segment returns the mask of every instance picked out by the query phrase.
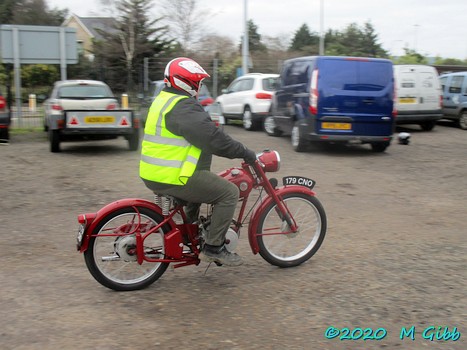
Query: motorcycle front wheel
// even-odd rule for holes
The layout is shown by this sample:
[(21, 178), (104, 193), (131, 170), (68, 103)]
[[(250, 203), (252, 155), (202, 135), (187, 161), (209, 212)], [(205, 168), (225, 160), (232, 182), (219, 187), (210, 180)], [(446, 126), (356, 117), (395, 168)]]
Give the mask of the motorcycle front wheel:
[[(126, 207), (111, 213), (101, 220), (92, 233), (87, 250), (84, 253), (85, 262), (92, 276), (102, 285), (116, 291), (131, 291), (145, 288), (161, 277), (168, 267), (169, 263), (153, 263), (144, 261), (141, 265), (137, 262), (135, 233), (139, 232), (143, 235), (163, 221), (163, 216), (146, 208), (138, 208), (138, 212), (132, 207)], [(164, 244), (164, 235), (169, 231), (169, 227), (163, 227), (147, 237), (144, 242), (144, 254), (153, 258), (164, 258), (165, 253)]]
[(318, 199), (313, 196), (300, 193), (289, 193), (282, 197), (284, 203), (292, 217), (298, 227), (298, 232), (289, 232), (291, 231), (287, 223), (283, 218), (275, 202), (273, 202), (260, 214), (257, 234), (257, 239), (260, 255), (268, 262), (273, 265), (281, 267), (291, 267), (299, 265), (311, 258), (319, 249), (324, 239), (327, 227), (327, 221), (324, 209)]

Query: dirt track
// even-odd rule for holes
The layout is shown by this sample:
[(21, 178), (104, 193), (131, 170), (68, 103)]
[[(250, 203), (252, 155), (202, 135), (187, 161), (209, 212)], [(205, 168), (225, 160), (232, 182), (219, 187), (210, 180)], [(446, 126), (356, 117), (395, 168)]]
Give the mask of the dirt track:
[[(63, 144), (63, 153), (52, 154), (43, 134), (13, 136), (10, 146), (0, 146), (1, 211), (0, 250), (0, 339), (1, 349), (221, 349), (467, 349), (467, 325), (467, 242), (467, 133), (444, 123), (429, 133), (411, 129), (412, 141), (407, 147), (393, 142), (385, 154), (375, 154), (366, 146), (325, 149), (316, 146), (307, 153), (293, 153), (288, 138), (272, 138), (261, 132), (247, 132), (236, 126), (226, 126), (229, 133), (255, 150), (270, 148), (281, 152), (282, 166), (279, 175), (303, 175), (317, 180), (316, 192), (328, 215), (328, 233), (321, 250), (308, 262), (298, 268), (279, 269), (269, 265), (258, 255), (251, 255), (245, 231), (237, 249), (247, 263), (239, 268), (211, 267), (205, 275), (205, 265), (168, 271), (159, 281), (143, 291), (124, 293), (110, 291), (98, 284), (87, 271), (82, 256), (75, 251), (76, 217), (79, 213), (94, 211), (109, 202), (124, 197), (152, 198), (138, 177), (138, 152), (128, 152), (125, 140)], [(380, 340), (327, 340), (324, 333), (329, 326), (340, 328), (383, 328), (388, 333)], [(451, 333), (456, 326), (461, 338), (442, 341), (423, 339), (423, 331), (430, 326), (447, 326)], [(215, 171), (238, 165), (237, 161), (216, 158)], [(401, 329), (415, 326), (414, 340), (400, 338)]]

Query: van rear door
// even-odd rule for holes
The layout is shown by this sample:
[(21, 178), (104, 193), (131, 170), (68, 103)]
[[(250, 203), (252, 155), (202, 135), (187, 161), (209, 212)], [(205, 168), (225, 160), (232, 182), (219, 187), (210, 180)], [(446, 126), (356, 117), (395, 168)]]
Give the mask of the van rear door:
[(421, 65), (402, 65), (400, 66), (395, 66), (396, 76), (396, 83), (398, 87), (397, 92), (397, 98), (398, 102), (397, 106), (397, 110), (401, 112), (408, 111), (420, 112), (438, 110), (440, 109), (440, 94), (441, 94), (439, 81), (437, 73), (433, 67)]
[(318, 64), (319, 73), (318, 82), (318, 110), (315, 129), (318, 134), (336, 135), (340, 134), (352, 136), (380, 136), (393, 135), (393, 95), (394, 91), (393, 78), (393, 70), (391, 61), (383, 59), (340, 57), (322, 57)]
[[(446, 77), (443, 78), (445, 82), (443, 102), (443, 113), (448, 116), (457, 116), (458, 112), (459, 103), (463, 102), (463, 94), (467, 93), (467, 89), (466, 76), (461, 73), (454, 73), (456, 74), (449, 75), (445, 81)], [(463, 86), (465, 87), (463, 91)]]

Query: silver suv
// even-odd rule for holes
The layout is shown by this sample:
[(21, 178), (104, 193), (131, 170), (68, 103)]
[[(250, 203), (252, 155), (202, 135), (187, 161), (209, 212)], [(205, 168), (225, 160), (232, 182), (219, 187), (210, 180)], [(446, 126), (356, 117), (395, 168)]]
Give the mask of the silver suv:
[(236, 79), (229, 85), (227, 89), (222, 90), (223, 94), (217, 97), (216, 101), (220, 106), (226, 123), (231, 119), (235, 119), (242, 120), (243, 126), (246, 130), (254, 130), (261, 127), (264, 119), (271, 111), (271, 103), (275, 88), (279, 75), (275, 74), (249, 73)]

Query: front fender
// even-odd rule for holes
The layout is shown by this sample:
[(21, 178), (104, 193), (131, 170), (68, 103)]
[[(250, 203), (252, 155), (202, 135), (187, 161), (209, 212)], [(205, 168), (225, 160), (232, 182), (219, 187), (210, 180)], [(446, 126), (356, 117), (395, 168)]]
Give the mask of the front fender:
[[(257, 233), (259, 222), (260, 217), (263, 212), (273, 201), (272, 197), (269, 196), (257, 206), (255, 208), (250, 219), (248, 229), (248, 235), (250, 246), (254, 255), (259, 252), (259, 248), (257, 240)], [(299, 193), (314, 196), (316, 195), (315, 192), (306, 187), (300, 186), (293, 186), (286, 186), (280, 187), (276, 189), (276, 194), (281, 198), (286, 195), (292, 193)]]
[[(82, 222), (82, 221), (86, 222), (86, 226), (81, 246), (79, 249), (80, 252), (83, 252), (87, 250), (90, 238), (92, 233), (96, 227), (101, 221), (104, 218), (108, 215), (118, 210), (129, 207), (143, 207), (158, 213), (162, 215), (161, 208), (154, 203), (150, 201), (144, 199), (134, 198), (128, 198), (126, 199), (122, 199), (108, 204), (96, 212), (97, 213), (82, 214), (78, 217), (78, 221)], [(168, 223), (173, 230), (176, 226), (175, 224), (171, 219)]]

